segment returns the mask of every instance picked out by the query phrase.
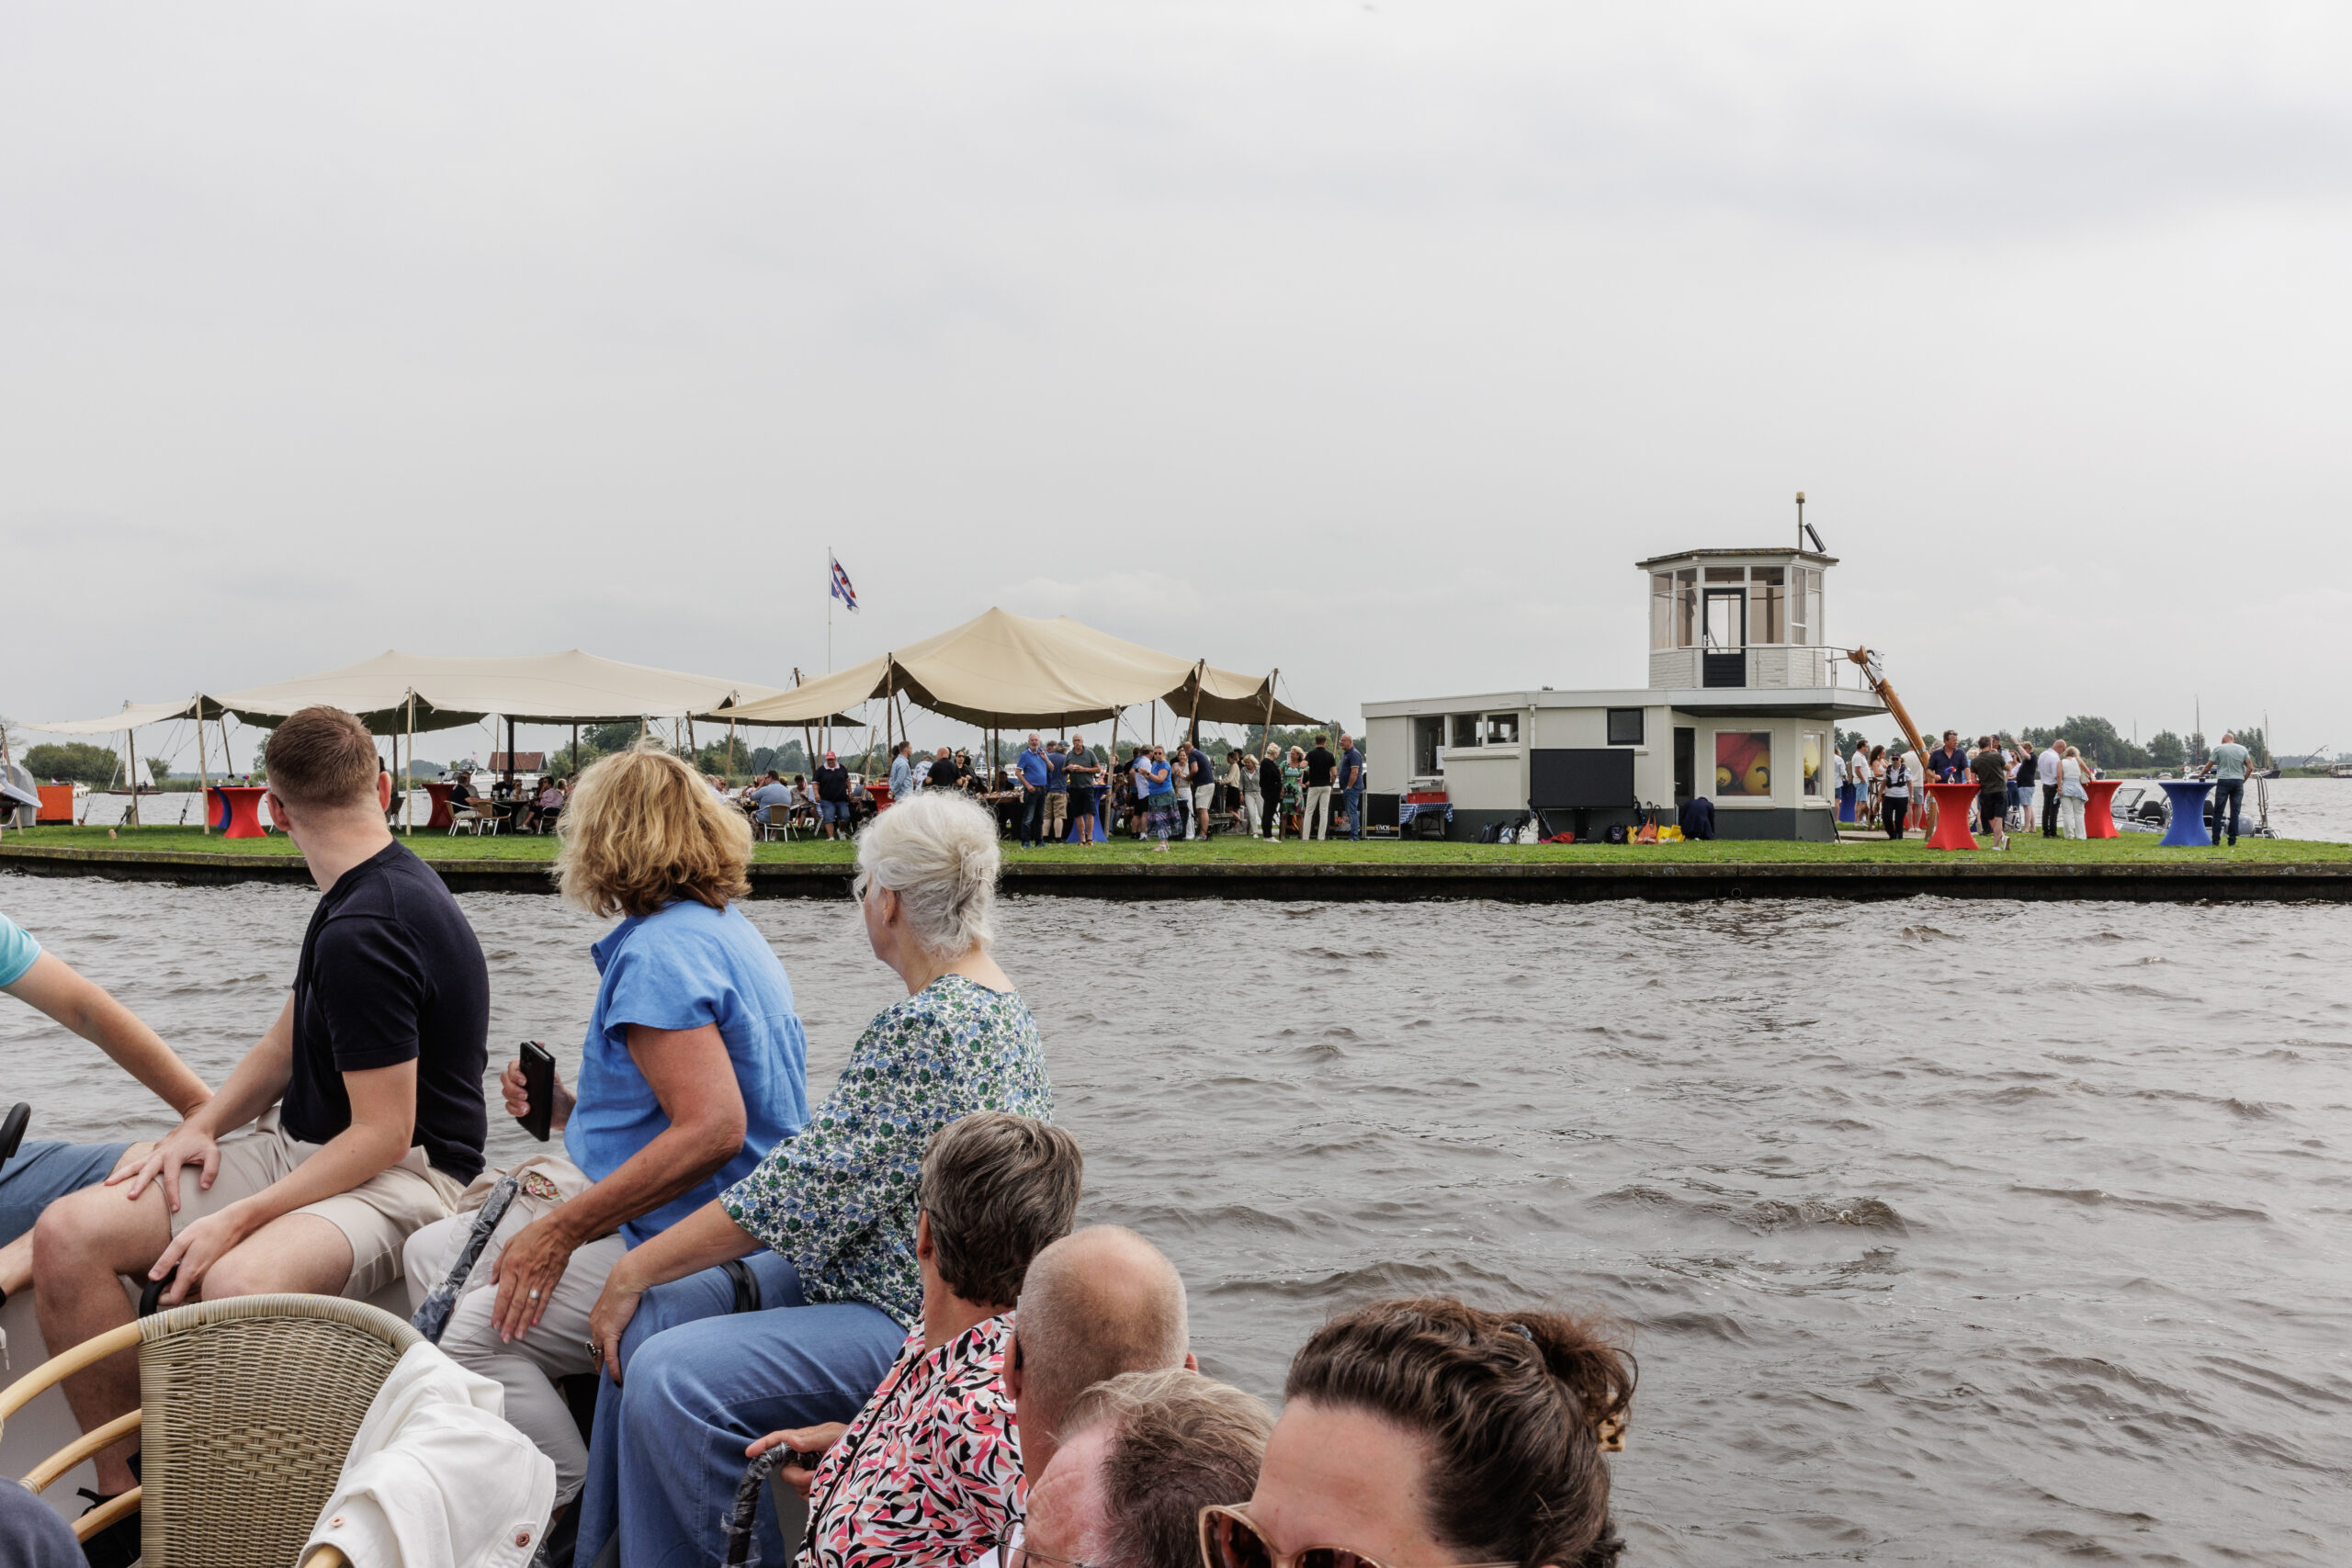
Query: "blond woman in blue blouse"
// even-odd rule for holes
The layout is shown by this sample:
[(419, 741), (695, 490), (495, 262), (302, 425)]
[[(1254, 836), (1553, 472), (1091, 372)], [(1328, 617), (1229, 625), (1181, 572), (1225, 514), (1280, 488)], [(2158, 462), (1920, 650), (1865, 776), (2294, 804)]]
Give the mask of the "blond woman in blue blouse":
[[(1001, 1111), (1050, 1122), (1053, 1100), (1035, 1020), (989, 952), (1000, 852), (991, 814), (956, 792), (925, 791), (879, 815), (858, 838), (856, 893), (873, 953), (902, 978), (909, 995), (873, 1020), (804, 1132), (775, 1146), (748, 1177), (617, 1262), (590, 1318), (590, 1339), (604, 1368), (575, 1561), (588, 1563), (616, 1534), (623, 1563), (709, 1558), (752, 1440), (768, 1432), (850, 1421), (878, 1386), (923, 1312), (915, 1197), (923, 1151), (933, 1132), (974, 1111)], [(758, 1528), (760, 1561), (782, 1562), (782, 1538), (765, 1502)]]

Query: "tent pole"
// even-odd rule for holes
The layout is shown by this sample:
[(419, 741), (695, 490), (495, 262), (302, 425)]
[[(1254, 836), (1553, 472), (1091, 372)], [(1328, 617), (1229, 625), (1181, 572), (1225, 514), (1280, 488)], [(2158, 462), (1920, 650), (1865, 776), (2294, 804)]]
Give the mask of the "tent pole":
[[(414, 694), (412, 688), (406, 695), (406, 719), (407, 747), (412, 771), (413, 766), (414, 704)], [(413, 837), (413, 792), (404, 789), (402, 799), (402, 832)]]
[(730, 781), (734, 771), (734, 766), (736, 745), (736, 720), (730, 716), (729, 723), (729, 736), (727, 754), (727, 774)]
[(579, 727), (576, 723), (571, 726), (571, 745), (569, 759), (569, 772), (576, 775), (580, 769), (579, 744)]
[(1193, 697), (1190, 715), (1188, 744), (1196, 748), (1199, 743), (1198, 730), (1199, 719), (1198, 714), (1203, 673), (1205, 664), (1204, 659), (1195, 667)]
[(199, 693), (197, 705), (197, 736), (199, 756), (199, 809), (200, 826), (203, 836), (209, 836), (209, 784), (203, 721), (201, 717), (201, 697)]
[[(138, 760), (135, 751), (135, 730), (127, 728), (125, 755), (127, 779), (130, 791), (130, 822), (134, 828), (141, 825), (137, 773)], [(125, 708), (130, 705), (126, 698)]]
[[(805, 719), (802, 725), (803, 733), (804, 766), (812, 775), (818, 763), (813, 746), (812, 733)], [(804, 682), (799, 667), (794, 667), (792, 673), (796, 689)]]

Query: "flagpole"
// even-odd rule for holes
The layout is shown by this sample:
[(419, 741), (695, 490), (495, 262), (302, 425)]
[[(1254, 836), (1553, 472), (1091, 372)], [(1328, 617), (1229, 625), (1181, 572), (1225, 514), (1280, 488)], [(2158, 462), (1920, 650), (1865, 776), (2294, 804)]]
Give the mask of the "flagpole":
[[(831, 670), (832, 603), (837, 596), (833, 579), (834, 558), (832, 551), (828, 546), (828, 569), (826, 580), (827, 631), (827, 671), (830, 675)], [(820, 735), (825, 745), (830, 747), (830, 718), (820, 727)]]

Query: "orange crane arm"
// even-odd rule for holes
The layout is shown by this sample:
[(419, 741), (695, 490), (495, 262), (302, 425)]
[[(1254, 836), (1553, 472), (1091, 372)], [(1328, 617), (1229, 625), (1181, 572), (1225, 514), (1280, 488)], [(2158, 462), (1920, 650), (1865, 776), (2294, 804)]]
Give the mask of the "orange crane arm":
[(1900, 726), (1915, 754), (1924, 761), (1928, 750), (1915, 725), (1891, 684), (1885, 680), (1878, 655), (1867, 647), (1848, 650), (1848, 658), (1861, 669), (1867, 682)]

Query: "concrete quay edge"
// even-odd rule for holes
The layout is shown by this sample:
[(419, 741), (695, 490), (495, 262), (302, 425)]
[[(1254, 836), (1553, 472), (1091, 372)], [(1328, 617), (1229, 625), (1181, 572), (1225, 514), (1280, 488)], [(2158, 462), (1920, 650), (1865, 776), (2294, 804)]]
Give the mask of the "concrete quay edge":
[[(2222, 863), (2036, 865), (1971, 859), (1924, 864), (1789, 863), (1576, 863), (1570, 850), (1557, 862), (1464, 864), (1151, 864), (1134, 862), (1007, 864), (1002, 886), (1009, 893), (1123, 899), (1189, 897), (1289, 901), (1413, 901), (1431, 899), (1498, 899), (1521, 902), (1659, 901), (1804, 897), (1869, 900), (1918, 897), (2144, 902), (2352, 901), (2352, 862), (2278, 864)], [(308, 886), (308, 876), (298, 857), (0, 844), (0, 871), (192, 885), (276, 884)], [(555, 890), (545, 862), (428, 859), (453, 891), (548, 895)], [(844, 863), (811, 864), (753, 863), (749, 872), (754, 897), (845, 897), (853, 872)]]

